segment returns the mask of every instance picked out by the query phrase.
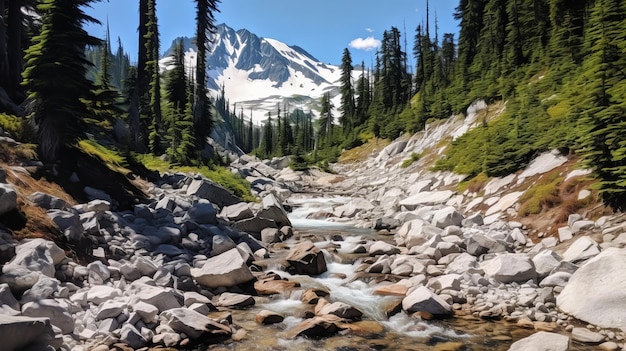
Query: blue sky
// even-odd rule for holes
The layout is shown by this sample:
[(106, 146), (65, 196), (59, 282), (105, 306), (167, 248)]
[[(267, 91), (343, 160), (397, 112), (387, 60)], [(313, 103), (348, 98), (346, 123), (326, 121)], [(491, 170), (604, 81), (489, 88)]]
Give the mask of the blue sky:
[[(375, 59), (375, 44), (382, 39), (383, 32), (394, 26), (404, 33), (404, 27), (408, 32), (408, 52), (410, 56), (416, 26), (426, 20), (426, 0), (271, 0), (224, 0), (218, 5), (220, 12), (216, 14), (216, 23), (225, 23), (236, 30), (246, 28), (260, 37), (273, 38), (290, 45), (298, 45), (323, 62), (339, 65), (344, 48), (349, 48), (352, 55), (353, 64), (359, 64), (362, 60), (369, 66)], [(104, 24), (108, 18), (114, 51), (118, 35), (126, 51), (130, 53), (132, 60), (136, 59), (137, 46), (138, 2), (126, 0), (111, 0), (92, 3), (92, 9), (85, 9), (88, 14), (98, 19)], [(161, 41), (161, 50), (163, 53), (177, 36), (194, 36), (195, 23), (194, 0), (157, 0), (157, 8)], [(440, 40), (446, 32), (458, 32), (458, 27), (453, 18), (454, 9), (458, 4), (458, 0), (430, 0), (431, 29), (435, 26), (435, 13), (438, 19)], [(105, 27), (91, 25), (86, 28), (94, 36), (105, 38)]]

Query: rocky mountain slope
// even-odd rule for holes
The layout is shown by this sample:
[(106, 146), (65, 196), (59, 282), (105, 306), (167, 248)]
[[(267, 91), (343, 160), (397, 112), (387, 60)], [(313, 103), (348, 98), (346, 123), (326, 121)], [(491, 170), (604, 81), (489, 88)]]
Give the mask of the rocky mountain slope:
[[(5, 229), (0, 236), (0, 258), (3, 264), (0, 278), (0, 338), (8, 349), (46, 346), (58, 350), (120, 350), (218, 343), (248, 348), (266, 345), (268, 349), (334, 348), (338, 345), (398, 349), (406, 345), (437, 345), (443, 349), (524, 350), (550, 347), (555, 350), (590, 350), (599, 345), (608, 351), (624, 348), (626, 268), (626, 222), (621, 214), (605, 214), (589, 199), (563, 222), (538, 220), (558, 209), (545, 203), (532, 224), (521, 214), (529, 192), (561, 178), (569, 193), (581, 201), (595, 196), (574, 160), (554, 152), (539, 155), (526, 169), (510, 176), (465, 183), (462, 176), (429, 169), (451, 139), (478, 125), (481, 118), (496, 118), (503, 107), (476, 103), (467, 114), (429, 125), (424, 132), (372, 148), (367, 159), (335, 165), (335, 175), (315, 170), (297, 173), (286, 167), (288, 159), (259, 160), (243, 155), (231, 167), (249, 181), (260, 203), (245, 203), (207, 179), (194, 174), (164, 174), (145, 186), (146, 203), (136, 203), (127, 210), (116, 209), (103, 192), (89, 191), (93, 198), (78, 204), (58, 193), (31, 190), (14, 173), (36, 171), (36, 162), (28, 167), (2, 163), (8, 177), (0, 177), (1, 216), (28, 206), (38, 208), (59, 234), (54, 242), (31, 233), (19, 242)], [(298, 228), (296, 213), (319, 219), (308, 229)], [(377, 231), (356, 231), (345, 226), (339, 233), (327, 226), (334, 221)], [(90, 244), (87, 256), (79, 257), (71, 249), (79, 242)], [(1, 143), (16, 143), (6, 136)]]

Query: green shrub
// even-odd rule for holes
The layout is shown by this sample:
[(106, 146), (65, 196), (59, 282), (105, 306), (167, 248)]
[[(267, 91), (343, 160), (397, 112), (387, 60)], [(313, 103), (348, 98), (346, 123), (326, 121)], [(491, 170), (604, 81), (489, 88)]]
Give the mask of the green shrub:
[(417, 161), (421, 158), (421, 154), (416, 153), (412, 153), (409, 159), (404, 160), (401, 165), (401, 168), (407, 168)]
[(19, 140), (21, 140), (23, 136), (23, 118), (11, 115), (5, 114), (0, 114), (0, 128), (9, 133), (13, 137)]

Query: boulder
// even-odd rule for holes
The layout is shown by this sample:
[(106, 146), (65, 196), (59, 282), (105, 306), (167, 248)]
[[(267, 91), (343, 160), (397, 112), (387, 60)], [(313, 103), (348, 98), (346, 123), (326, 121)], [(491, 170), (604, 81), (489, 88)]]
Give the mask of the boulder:
[(6, 266), (20, 266), (34, 272), (40, 272), (49, 277), (55, 277), (55, 261), (58, 265), (65, 257), (64, 253), (55, 243), (40, 239), (35, 239), (26, 241), (16, 247), (16, 255)]
[(241, 200), (226, 189), (218, 184), (206, 179), (194, 179), (188, 187), (186, 194), (189, 196), (194, 195), (200, 198), (208, 200), (221, 208), (241, 202)]
[(134, 290), (129, 306), (132, 306), (138, 302), (143, 302), (155, 307), (162, 312), (170, 309), (182, 307), (182, 296), (177, 297), (177, 295), (173, 289), (148, 285), (139, 281), (131, 283), (130, 288)]
[(511, 345), (508, 351), (526, 351), (530, 350), (537, 351), (567, 351), (569, 348), (569, 339), (567, 336), (555, 333), (540, 331), (530, 336), (517, 341)]
[(626, 329), (626, 274), (626, 249), (609, 248), (587, 262), (574, 273), (561, 293), (557, 298), (557, 306), (564, 312), (586, 322), (605, 328), (613, 328)]
[(177, 308), (166, 311), (161, 314), (161, 317), (165, 319), (164, 323), (178, 333), (184, 333), (192, 339), (195, 340), (210, 336), (215, 337), (225, 337), (231, 335), (232, 331), (230, 327), (219, 323), (195, 311), (184, 308)]
[(44, 193), (40, 192), (36, 192), (26, 197), (29, 199), (29, 200), (38, 206), (46, 210), (56, 209), (63, 210), (68, 210), (70, 206), (66, 201), (57, 197)]
[(399, 204), (404, 207), (411, 211), (416, 209), (419, 205), (424, 206), (442, 204), (448, 201), (455, 193), (449, 190), (444, 191), (430, 191), (420, 192), (413, 195), (405, 199), (401, 200)]
[(429, 288), (422, 286), (416, 289), (402, 300), (402, 308), (409, 313), (421, 312), (425, 312), (436, 317), (447, 317), (453, 315), (452, 307), (444, 300), (440, 297), (432, 292)]
[(443, 229), (449, 226), (461, 226), (464, 218), (462, 214), (453, 207), (449, 206), (437, 211), (433, 214), (432, 225), (437, 227)]
[(273, 324), (281, 323), (284, 319), (284, 318), (285, 317), (278, 313), (266, 310), (263, 310), (258, 313), (257, 312), (256, 319), (257, 323), (266, 325)]
[(56, 209), (52, 209), (47, 211), (48, 217), (56, 224), (59, 229), (65, 236), (68, 240), (75, 242), (79, 241), (83, 236), (84, 229), (79, 216), (75, 213)]
[(476, 256), (480, 256), (484, 254), (491, 253), (497, 253), (506, 252), (510, 250), (510, 248), (505, 242), (491, 238), (485, 235), (479, 233), (473, 234), (475, 235), (470, 236), (465, 239), (465, 244), (467, 253)]
[(376, 241), (369, 247), (368, 251), (369, 255), (373, 256), (384, 255), (392, 255), (400, 253), (400, 249), (394, 246), (383, 241)]
[(234, 248), (219, 255), (210, 258), (203, 264), (202, 268), (191, 268), (191, 274), (197, 283), (211, 289), (222, 287), (231, 287), (254, 280), (254, 278), (244, 259), (236, 248)]
[(146, 346), (149, 343), (139, 330), (133, 325), (129, 323), (125, 323), (122, 327), (120, 333), (120, 341), (128, 345), (133, 349), (140, 349)]
[(240, 202), (232, 205), (223, 207), (220, 213), (220, 216), (228, 219), (228, 220), (236, 222), (242, 220), (252, 218), (254, 217), (253, 213), (248, 204), (244, 202)]
[(22, 315), (28, 317), (49, 318), (51, 324), (60, 329), (63, 334), (69, 334), (73, 332), (75, 327), (75, 320), (69, 312), (68, 303), (69, 301), (50, 299), (46, 299), (27, 303), (22, 306)]
[(277, 224), (274, 220), (263, 218), (257, 216), (257, 217), (250, 218), (241, 220), (234, 223), (233, 227), (241, 231), (256, 235), (257, 238), (260, 239), (260, 234), (264, 228), (278, 228)]
[(299, 283), (281, 279), (277, 280), (273, 279), (266, 279), (264, 280), (259, 280), (254, 283), (254, 287), (257, 294), (262, 295), (287, 294), (289, 297), (289, 293), (297, 287), (301, 287)]
[(20, 316), (11, 316), (0, 313), (0, 338), (3, 350), (46, 350), (49, 345), (56, 349), (62, 346), (62, 339), (55, 339), (55, 335), (49, 319), (45, 318), (35, 318)]
[(482, 262), (481, 267), (485, 273), (493, 278), (497, 281), (502, 283), (521, 282), (525, 282), (529, 280), (536, 280), (537, 274), (532, 260), (525, 254), (508, 254), (501, 254), (489, 260)]
[(108, 286), (93, 286), (87, 293), (86, 297), (87, 301), (95, 304), (99, 305), (109, 300), (113, 299), (117, 297), (122, 296), (122, 291), (116, 288)]
[(221, 307), (240, 308), (255, 305), (255, 298), (249, 295), (233, 293), (224, 293), (219, 296), (217, 304)]
[(344, 321), (341, 318), (334, 315), (325, 315), (321, 316), (317, 316), (313, 318), (307, 319), (286, 332), (287, 337), (292, 339), (301, 336), (312, 338), (322, 338), (334, 335), (340, 331), (347, 328)]
[(304, 241), (293, 247), (286, 258), (288, 265), (288, 271), (293, 272), (293, 274), (310, 275), (318, 275), (327, 271), (327, 267), (325, 258), (323, 252), (310, 241)]
[(324, 299), (320, 299), (315, 309), (316, 315), (326, 315), (330, 314), (335, 315), (343, 319), (350, 320), (360, 320), (363, 314), (362, 312), (354, 307), (347, 304), (339, 301), (332, 303), (330, 303)]
[(405, 246), (410, 249), (410, 248), (424, 244), (430, 239), (436, 235), (442, 235), (443, 230), (434, 226), (427, 222), (421, 219), (415, 219), (404, 223), (398, 231), (399, 240), (396, 241)]
[(604, 341), (606, 337), (600, 333), (594, 332), (586, 328), (581, 327), (577, 327), (572, 329), (571, 335), (573, 340), (584, 343), (593, 344), (598, 344)]
[(14, 210), (17, 208), (17, 193), (12, 185), (5, 183), (0, 183), (0, 216), (1, 216)]
[(570, 262), (575, 263), (586, 260), (599, 254), (600, 252), (600, 247), (594, 240), (587, 236), (583, 236), (574, 241), (568, 249), (564, 252), (563, 256), (563, 260)]
[(19, 311), (20, 309), (20, 304), (14, 296), (10, 289), (9, 285), (4, 283), (0, 285), (0, 297), (1, 305), (11, 308), (12, 310)]
[(539, 278), (543, 278), (549, 275), (559, 264), (561, 260), (560, 256), (554, 252), (550, 250), (544, 250), (533, 257), (532, 260)]
[(217, 225), (217, 209), (210, 203), (198, 203), (189, 208), (188, 214), (191, 220), (199, 224), (206, 224)]
[(291, 223), (284, 208), (277, 198), (273, 194), (269, 194), (263, 198), (262, 203), (263, 207), (262, 210), (257, 213), (257, 217), (267, 219), (274, 221), (277, 225), (277, 227), (287, 226), (291, 226)]

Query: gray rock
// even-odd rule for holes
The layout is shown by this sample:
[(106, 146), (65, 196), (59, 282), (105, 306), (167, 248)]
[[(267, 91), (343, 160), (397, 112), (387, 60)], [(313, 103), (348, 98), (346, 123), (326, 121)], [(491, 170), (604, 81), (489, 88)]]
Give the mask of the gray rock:
[(131, 287), (134, 291), (130, 304), (131, 306), (140, 301), (156, 307), (162, 312), (170, 309), (182, 307), (182, 296), (179, 296), (173, 289), (153, 286), (141, 283), (139, 280), (131, 284)]
[(158, 314), (159, 310), (158, 308), (150, 304), (146, 303), (142, 301), (138, 301), (130, 306), (133, 312), (137, 313), (137, 314), (141, 319), (144, 323), (152, 323), (155, 319)]
[(570, 262), (575, 263), (586, 260), (599, 254), (600, 252), (600, 247), (592, 238), (585, 236), (579, 238), (575, 241), (571, 245), (563, 254), (563, 259)]
[(55, 277), (55, 261), (58, 265), (65, 257), (65, 254), (57, 245), (52, 242), (41, 239), (34, 239), (32, 240), (26, 241), (16, 247), (16, 255), (6, 266), (20, 266), (34, 272), (40, 272), (49, 277)]
[(369, 247), (368, 251), (369, 255), (373, 256), (384, 255), (392, 255), (400, 253), (400, 249), (394, 246), (383, 241), (376, 241)]
[(585, 343), (592, 344), (598, 344), (604, 341), (606, 337), (600, 333), (594, 332), (586, 328), (577, 327), (572, 329), (571, 335), (573, 340)]
[(360, 320), (363, 314), (360, 310), (352, 306), (342, 302), (338, 302), (330, 303), (324, 299), (320, 299), (315, 309), (315, 313), (318, 315), (326, 315), (330, 314), (335, 315), (341, 318), (349, 320)]
[(217, 209), (210, 203), (197, 203), (190, 208), (188, 212), (189, 217), (194, 221), (199, 224), (206, 224), (217, 225)]
[(194, 340), (209, 336), (218, 337), (231, 335), (232, 331), (230, 327), (219, 323), (195, 311), (184, 308), (176, 308), (164, 312), (160, 315), (167, 321), (164, 323), (178, 333), (184, 333), (192, 339)]
[(1, 304), (7, 306), (16, 311), (20, 311), (20, 304), (14, 296), (10, 289), (9, 285), (5, 283), (1, 284), (0, 285), (0, 298)]
[(253, 297), (249, 295), (233, 293), (224, 293), (219, 296), (217, 304), (221, 307), (225, 307), (238, 308), (250, 306), (254, 305), (255, 301)]
[(265, 218), (254, 217), (247, 219), (241, 220), (235, 223), (233, 227), (241, 231), (246, 232), (252, 234), (256, 234), (258, 239), (260, 239), (260, 234), (263, 229), (268, 228), (278, 228), (277, 223), (273, 220)]
[(74, 331), (75, 323), (73, 317), (68, 311), (68, 307), (67, 305), (69, 301), (50, 299), (46, 299), (27, 303), (22, 306), (22, 315), (28, 317), (49, 318), (51, 324), (60, 329), (63, 334), (69, 334)]
[(464, 218), (462, 214), (453, 207), (449, 206), (437, 211), (433, 214), (432, 225), (437, 227), (443, 229), (449, 226), (461, 226)]
[(254, 280), (254, 278), (244, 259), (236, 248), (235, 248), (216, 256), (210, 258), (203, 264), (202, 268), (192, 268), (191, 271), (192, 276), (199, 284), (212, 289), (220, 287), (231, 287)]
[(98, 320), (102, 320), (110, 318), (115, 318), (120, 314), (127, 308), (127, 304), (121, 301), (112, 300), (108, 300), (98, 307), (98, 311), (95, 317), (97, 321)]
[(434, 316), (444, 317), (453, 315), (452, 307), (444, 300), (440, 297), (432, 292), (429, 288), (422, 286), (413, 291), (413, 292), (404, 298), (402, 302), (402, 308), (409, 313), (420, 312), (424, 312), (432, 314)]
[(279, 233), (279, 229), (275, 228), (266, 228), (261, 231), (261, 241), (268, 244), (280, 242), (281, 240)]
[(318, 275), (327, 271), (327, 266), (323, 252), (310, 241), (304, 241), (294, 246), (286, 258), (289, 265), (288, 270), (294, 274), (309, 275)]
[(414, 210), (420, 205), (424, 206), (442, 204), (449, 200), (455, 193), (449, 190), (444, 191), (430, 191), (420, 192), (400, 201), (399, 205), (403, 206), (409, 210)]
[(64, 200), (46, 193), (36, 192), (26, 197), (38, 206), (46, 210), (56, 209), (63, 210), (68, 210), (71, 206)]
[(578, 220), (571, 224), (571, 230), (573, 234), (576, 234), (584, 230), (590, 230), (594, 228), (595, 227), (595, 223), (594, 221), (584, 220)]
[(220, 216), (228, 219), (228, 220), (236, 222), (241, 220), (253, 218), (254, 215), (248, 204), (244, 202), (240, 202), (232, 205), (223, 207), (220, 213)]
[(467, 253), (476, 256), (480, 256), (484, 254), (491, 253), (500, 253), (504, 252), (511, 251), (511, 248), (505, 242), (491, 238), (485, 235), (477, 233), (465, 239), (465, 244)]
[(555, 272), (542, 279), (539, 285), (542, 287), (554, 287), (559, 286), (563, 287), (567, 285), (572, 275), (571, 273), (567, 272)]
[(97, 305), (99, 305), (109, 300), (111, 300), (117, 297), (122, 296), (122, 291), (116, 288), (108, 286), (94, 286), (87, 291), (86, 297), (87, 301)]
[(47, 350), (47, 346), (51, 346), (55, 349), (61, 348), (63, 342), (61, 338), (57, 340), (49, 319), (45, 318), (33, 318), (21, 316), (11, 316), (0, 313), (0, 338), (3, 350)]
[(10, 212), (17, 208), (17, 193), (12, 185), (5, 183), (0, 183), (0, 216)]
[(508, 253), (498, 255), (495, 257), (482, 263), (481, 267), (487, 275), (493, 277), (496, 281), (504, 283), (517, 282), (524, 282), (530, 280), (535, 280), (537, 277), (537, 273), (531, 259), (526, 254), (512, 254)]
[(59, 229), (65, 236), (68, 240), (75, 242), (79, 241), (83, 236), (84, 229), (79, 216), (75, 213), (67, 211), (53, 209), (47, 211), (48, 217), (56, 224)]
[(40, 277), (40, 279), (33, 286), (33, 287), (26, 291), (22, 297), (21, 301), (22, 305), (28, 302), (41, 300), (45, 299), (52, 298), (55, 293), (59, 291), (60, 287), (60, 283), (57, 279), (46, 277)]
[(120, 341), (127, 344), (134, 349), (139, 349), (148, 345), (148, 341), (134, 325), (127, 323), (125, 323), (122, 327), (120, 334)]
[(567, 336), (555, 333), (541, 331), (530, 336), (517, 341), (511, 345), (508, 351), (526, 351), (530, 350), (537, 351), (567, 351), (569, 348), (569, 339)]
[(609, 248), (588, 261), (573, 274), (568, 283), (557, 298), (557, 306), (563, 311), (583, 321), (605, 328), (626, 328), (626, 283), (626, 249)]
[(186, 193), (188, 196), (193, 195), (207, 200), (223, 209), (224, 206), (229, 206), (240, 202), (241, 200), (234, 195), (229, 191), (216, 183), (213, 182), (206, 179), (194, 179), (189, 186)]
[(476, 213), (462, 220), (461, 225), (461, 226), (466, 228), (470, 228), (474, 226), (480, 226), (484, 225), (484, 221), (483, 217), (480, 213)]
[(561, 260), (560, 256), (554, 252), (550, 250), (544, 250), (532, 258), (537, 273), (539, 278), (543, 278), (549, 275), (559, 264)]
[(274, 221), (277, 225), (277, 227), (287, 226), (291, 226), (291, 223), (284, 208), (277, 198), (273, 194), (269, 194), (263, 198), (262, 202), (263, 208), (258, 214), (257, 212), (257, 217), (267, 219)]
[(212, 239), (212, 248), (211, 255), (216, 256), (224, 253), (235, 248), (236, 248), (237, 244), (229, 237), (225, 235), (215, 235)]

